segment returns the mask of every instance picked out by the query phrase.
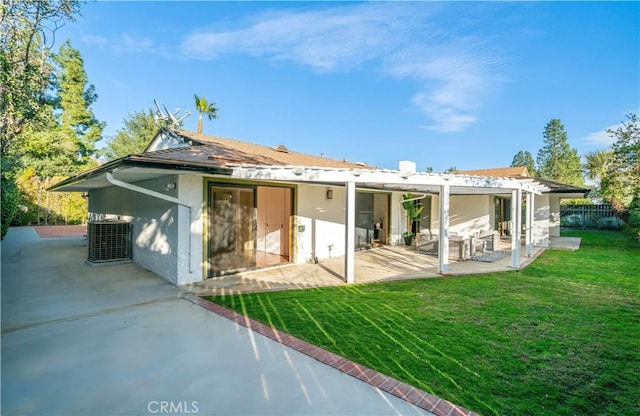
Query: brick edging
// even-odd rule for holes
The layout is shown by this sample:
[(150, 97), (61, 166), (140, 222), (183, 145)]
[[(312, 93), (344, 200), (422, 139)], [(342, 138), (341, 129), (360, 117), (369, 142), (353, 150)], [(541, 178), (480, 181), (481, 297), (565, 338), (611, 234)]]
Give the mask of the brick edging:
[(360, 380), (372, 386), (402, 399), (416, 406), (439, 416), (478, 416), (478, 414), (433, 395), (359, 364), (290, 335), (236, 312), (192, 294), (183, 297), (191, 302), (260, 334)]

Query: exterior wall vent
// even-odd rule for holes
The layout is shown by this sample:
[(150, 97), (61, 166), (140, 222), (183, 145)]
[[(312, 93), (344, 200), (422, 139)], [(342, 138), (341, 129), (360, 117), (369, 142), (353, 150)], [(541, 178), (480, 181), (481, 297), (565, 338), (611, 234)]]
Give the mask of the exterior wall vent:
[(102, 221), (100, 222), (89, 222), (87, 231), (88, 249), (88, 261), (96, 263), (130, 260), (132, 252), (131, 235), (131, 223), (120, 221)]

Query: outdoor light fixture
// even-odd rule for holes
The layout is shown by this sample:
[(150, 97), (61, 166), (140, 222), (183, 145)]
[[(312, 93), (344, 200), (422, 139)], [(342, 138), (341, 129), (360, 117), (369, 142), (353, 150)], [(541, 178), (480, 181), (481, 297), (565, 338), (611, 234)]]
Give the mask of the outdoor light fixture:
[(168, 191), (172, 190), (176, 188), (176, 184), (174, 182), (170, 182), (165, 185), (165, 190)]
[(333, 191), (330, 187), (328, 190), (327, 188), (326, 194), (326, 198), (330, 200), (331, 199), (333, 199)]

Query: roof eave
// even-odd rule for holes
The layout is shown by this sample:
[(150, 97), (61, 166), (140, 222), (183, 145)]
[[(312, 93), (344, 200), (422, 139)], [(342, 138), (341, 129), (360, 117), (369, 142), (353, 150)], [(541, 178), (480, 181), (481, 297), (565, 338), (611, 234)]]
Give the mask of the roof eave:
[(106, 163), (98, 167), (71, 177), (64, 180), (48, 188), (47, 191), (55, 192), (67, 187), (113, 171), (119, 168), (129, 167), (148, 168), (154, 168), (185, 171), (190, 171), (221, 175), (231, 175), (234, 170), (220, 166), (213, 166), (209, 164), (197, 163), (188, 163), (176, 160), (169, 160), (148, 158), (144, 158), (139, 155), (132, 155)]

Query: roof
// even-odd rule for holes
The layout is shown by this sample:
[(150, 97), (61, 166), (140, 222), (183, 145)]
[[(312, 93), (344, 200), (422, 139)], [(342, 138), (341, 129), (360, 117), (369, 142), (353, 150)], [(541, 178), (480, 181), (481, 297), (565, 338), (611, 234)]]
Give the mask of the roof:
[[(531, 177), (528, 171), (527, 167), (521, 166), (516, 167), (512, 167), (492, 168), (476, 170), (458, 171), (451, 172), (455, 174), (484, 176), (495, 177), (524, 178), (529, 178)], [(589, 193), (590, 189), (575, 186), (538, 178), (535, 178), (536, 182), (549, 188), (546, 192), (551, 193), (576, 193), (585, 195)]]
[(452, 193), (459, 194), (488, 193), (508, 193), (515, 189), (538, 193), (549, 189), (530, 178), (513, 178), (458, 174), (442, 174), (405, 172), (374, 168), (363, 164), (337, 160), (290, 151), (282, 146), (275, 148), (217, 137), (200, 135), (179, 130), (176, 136), (179, 140), (176, 144), (186, 141), (187, 146), (173, 147), (130, 155), (67, 179), (48, 189), (55, 191), (85, 191), (114, 185), (113, 180), (129, 183), (134, 183), (169, 175), (201, 174), (218, 175), (239, 179), (297, 182), (307, 182), (321, 184), (356, 182), (359, 186), (391, 190), (418, 190), (424, 192), (438, 192), (441, 185), (450, 185)]
[(585, 197), (591, 190), (591, 189), (579, 187), (572, 185), (565, 184), (544, 179), (540, 179), (536, 178), (536, 181), (542, 185), (546, 186), (550, 190), (546, 192), (553, 193), (576, 193), (583, 194)]
[[(225, 138), (200, 134), (180, 130), (173, 133), (194, 144), (193, 149), (203, 148), (200, 150), (208, 152), (206, 160), (223, 165), (227, 163), (242, 163), (256, 165), (274, 165), (341, 168), (368, 169), (373, 168), (363, 163), (356, 163), (291, 151), (282, 145), (272, 147)], [(162, 151), (141, 154), (144, 155), (157, 154)], [(181, 157), (188, 156), (181, 153)]]
[(455, 174), (474, 175), (480, 176), (501, 177), (531, 177), (526, 166), (518, 166), (516, 167), (512, 167), (492, 168), (476, 170), (455, 171), (451, 172)]
[[(90, 189), (108, 186), (108, 182), (104, 177), (106, 172), (127, 172), (128, 182), (135, 182), (180, 172), (186, 173), (191, 172), (214, 174), (230, 175), (232, 170), (215, 163), (195, 157), (190, 158), (181, 156), (180, 153), (197, 154), (197, 147), (184, 148), (130, 155), (104, 164), (66, 179), (46, 189), (50, 191), (86, 191)], [(172, 153), (177, 153), (170, 157), (166, 157)]]

